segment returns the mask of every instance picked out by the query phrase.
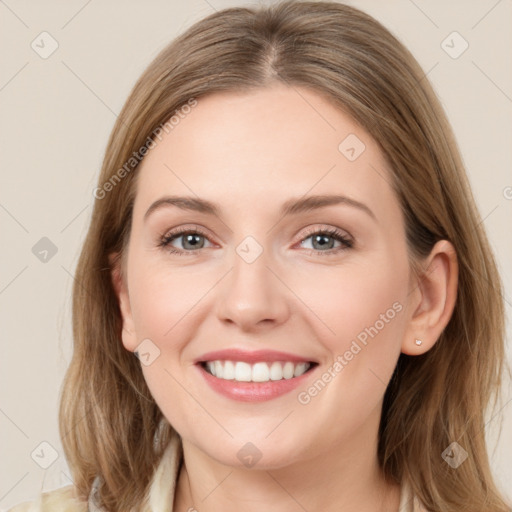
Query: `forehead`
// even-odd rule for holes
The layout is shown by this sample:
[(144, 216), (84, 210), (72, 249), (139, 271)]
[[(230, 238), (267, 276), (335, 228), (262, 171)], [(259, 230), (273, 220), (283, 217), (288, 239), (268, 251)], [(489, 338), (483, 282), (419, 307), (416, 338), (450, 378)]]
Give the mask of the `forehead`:
[(222, 203), (238, 201), (237, 207), (260, 204), (263, 200), (269, 207), (274, 200), (280, 205), (285, 198), (302, 196), (306, 194), (331, 194), (337, 192), (373, 203), (396, 202), (390, 186), (391, 178), (382, 154), (376, 142), (348, 115), (317, 93), (308, 89), (277, 85), (272, 87), (241, 93), (228, 92), (216, 93), (197, 99), (197, 105), (181, 115), (169, 133), (163, 133), (161, 142), (156, 138), (156, 146), (148, 152), (140, 166), (135, 208), (135, 216), (143, 215), (150, 202), (167, 193), (179, 195), (194, 195)]

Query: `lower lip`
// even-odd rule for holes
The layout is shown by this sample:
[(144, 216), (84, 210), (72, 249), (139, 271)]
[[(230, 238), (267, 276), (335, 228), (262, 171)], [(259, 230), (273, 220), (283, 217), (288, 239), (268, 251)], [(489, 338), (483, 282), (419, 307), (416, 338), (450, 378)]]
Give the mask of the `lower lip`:
[(300, 376), (289, 379), (282, 379), (277, 381), (257, 382), (242, 382), (217, 378), (206, 371), (201, 364), (196, 364), (197, 367), (205, 380), (213, 390), (224, 396), (234, 400), (249, 402), (257, 402), (270, 400), (278, 397), (290, 392), (306, 381), (314, 370), (315, 366)]

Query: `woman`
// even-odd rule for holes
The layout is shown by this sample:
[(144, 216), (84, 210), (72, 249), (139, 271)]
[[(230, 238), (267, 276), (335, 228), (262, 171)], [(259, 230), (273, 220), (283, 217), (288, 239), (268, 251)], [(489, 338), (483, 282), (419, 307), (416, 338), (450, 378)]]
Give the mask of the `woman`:
[(504, 316), (500, 281), (449, 124), (429, 83), (413, 56), (379, 23), (357, 9), (336, 3), (287, 2), (260, 9), (226, 9), (201, 20), (161, 52), (137, 82), (112, 132), (95, 195), (94, 213), (77, 269), (73, 298), (74, 355), (64, 383), (60, 414), (61, 437), (75, 485), (40, 496), (40, 510), (177, 511), (195, 510), (494, 511), (510, 510), (493, 481), (485, 445), (484, 412), (500, 385), (504, 358)]

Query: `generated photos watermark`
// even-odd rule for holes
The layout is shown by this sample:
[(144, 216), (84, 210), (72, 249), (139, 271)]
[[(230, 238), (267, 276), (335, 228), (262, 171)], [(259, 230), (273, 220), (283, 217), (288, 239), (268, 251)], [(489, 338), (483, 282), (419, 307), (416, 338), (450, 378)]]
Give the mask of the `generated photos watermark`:
[(379, 334), (391, 320), (393, 320), (397, 314), (402, 311), (403, 307), (401, 303), (397, 301), (393, 303), (391, 308), (387, 309), (385, 313), (380, 314), (379, 319), (374, 322), (375, 323), (361, 331), (351, 343), (350, 348), (343, 353), (337, 356), (334, 363), (325, 371), (320, 376), (308, 389), (300, 392), (297, 396), (299, 403), (303, 405), (309, 404), (313, 398), (319, 394), (354, 358), (358, 354), (368, 345), (369, 337), (373, 338)]
[(96, 199), (100, 200), (106, 197), (107, 193), (113, 190), (116, 185), (128, 174), (136, 168), (148, 152), (156, 147), (157, 143), (155, 139), (161, 142), (163, 133), (169, 134), (180, 122), (180, 120), (185, 118), (198, 103), (195, 98), (190, 98), (185, 105), (181, 106), (169, 120), (155, 128), (151, 134), (146, 140), (144, 144), (138, 150), (133, 152), (131, 157), (125, 162), (123, 166), (116, 171), (102, 186), (94, 189), (93, 195)]

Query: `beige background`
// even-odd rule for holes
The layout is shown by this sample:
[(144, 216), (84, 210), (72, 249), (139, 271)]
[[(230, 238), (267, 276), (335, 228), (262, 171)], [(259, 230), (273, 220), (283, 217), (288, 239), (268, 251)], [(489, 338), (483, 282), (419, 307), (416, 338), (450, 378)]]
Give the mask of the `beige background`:
[[(191, 24), (215, 10), (251, 2), (219, 0), (166, 1), (74, 0), (65, 2), (45, 1), (0, 0), (0, 33), (1, 51), (0, 80), (2, 180), (0, 191), (0, 218), (3, 243), (0, 282), (0, 306), (2, 341), (0, 404), (1, 453), (0, 462), (0, 506), (3, 510), (20, 501), (31, 498), (42, 487), (47, 490), (71, 483), (58, 435), (57, 414), (59, 387), (71, 354), (71, 292), (74, 270), (92, 210), (93, 195), (107, 139), (115, 120), (135, 80), (160, 49)], [(512, 239), (511, 235), (512, 203), (512, 66), (512, 2), (508, 0), (455, 1), (397, 0), (392, 1), (358, 0), (349, 3), (370, 13), (396, 34), (414, 54), (432, 82), (453, 125), (485, 226), (498, 259), (506, 288), (507, 314), (510, 319), (512, 304)], [(489, 444), (495, 476), (501, 488), (512, 497), (512, 395), (508, 381), (504, 390), (502, 437), (496, 445), (500, 414), (489, 422)], [(440, 43), (455, 30), (470, 44), (467, 50), (456, 59), (446, 53)], [(45, 60), (30, 47), (33, 40), (43, 52), (40, 33), (46, 30), (58, 44), (57, 50)], [(45, 264), (31, 250), (42, 237), (48, 237), (58, 250)], [(35, 462), (50, 463), (54, 449), (58, 459), (45, 471)], [(49, 36), (45, 36), (44, 51), (51, 49)], [(454, 42), (452, 52), (461, 49), (461, 40)], [(509, 361), (512, 350), (508, 343)]]

